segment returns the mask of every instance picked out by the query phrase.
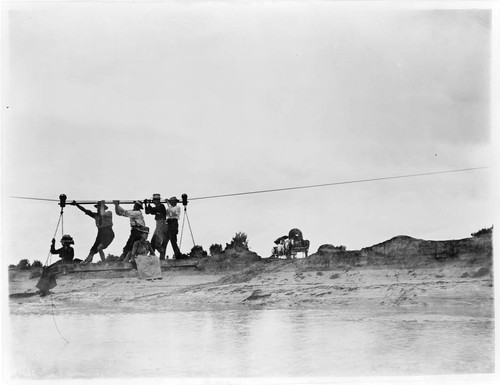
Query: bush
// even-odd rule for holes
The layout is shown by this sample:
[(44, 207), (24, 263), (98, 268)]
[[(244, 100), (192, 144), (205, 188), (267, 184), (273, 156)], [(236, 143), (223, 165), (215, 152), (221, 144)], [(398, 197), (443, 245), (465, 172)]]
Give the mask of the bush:
[(113, 263), (117, 261), (118, 261), (119, 257), (120, 256), (111, 255), (113, 254), (108, 254), (105, 259), (106, 263)]
[(346, 247), (342, 245), (338, 246), (336, 246), (329, 244), (324, 244), (319, 247), (317, 252), (320, 253), (333, 253), (342, 252), (346, 251)]
[(471, 233), (471, 236), (476, 237), (486, 234), (488, 234), (492, 233), (493, 227), (492, 225), (490, 228), (484, 228), (474, 233)]
[(190, 257), (188, 258), (203, 258), (208, 256), (207, 252), (204, 250), (202, 246), (196, 245), (191, 249), (191, 250), (188, 256)]
[(229, 249), (238, 249), (249, 250), (248, 243), (247, 235), (245, 233), (241, 232), (237, 232), (233, 238), (232, 237), (231, 243), (227, 244), (226, 245), (226, 250)]
[(40, 261), (36, 260), (34, 260), (33, 264), (31, 266), (33, 267), (40, 268), (42, 267), (42, 263)]
[(30, 264), (28, 260), (29, 259), (24, 259), (20, 260), (17, 266), (19, 268), (23, 270), (31, 269), (30, 268)]
[(209, 249), (210, 256), (215, 256), (213, 255), (221, 254), (223, 251), (222, 245), (218, 244), (212, 244)]

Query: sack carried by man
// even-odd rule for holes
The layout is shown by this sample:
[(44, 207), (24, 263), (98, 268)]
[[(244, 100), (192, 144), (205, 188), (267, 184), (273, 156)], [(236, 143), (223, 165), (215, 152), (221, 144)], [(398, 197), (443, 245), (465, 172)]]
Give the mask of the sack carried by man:
[(140, 279), (156, 279), (161, 278), (161, 270), (159, 258), (154, 255), (138, 255), (134, 258), (137, 265), (138, 277)]

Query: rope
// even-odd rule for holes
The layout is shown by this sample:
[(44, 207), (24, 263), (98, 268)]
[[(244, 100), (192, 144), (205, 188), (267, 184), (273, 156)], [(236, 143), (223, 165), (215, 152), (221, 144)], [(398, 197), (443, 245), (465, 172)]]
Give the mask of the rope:
[(187, 214), (187, 210), (185, 210), (185, 217), (187, 218), (188, 224), (190, 231), (193, 243), (193, 246), (197, 246), (196, 245), (193, 234), (189, 219), (188, 215)]
[(292, 190), (305, 189), (329, 186), (347, 184), (351, 184), (368, 182), (384, 180), (394, 179), (398, 179), (416, 177), (440, 174), (459, 172), (470, 171), (489, 168), (490, 167), (478, 167), (474, 168), (470, 168), (443, 171), (414, 174), (374, 178), (347, 181), (327, 183), (311, 185), (300, 186), (263, 190), (259, 190), (255, 191), (226, 194), (189, 198), (190, 201), (197, 200), (217, 198), (237, 196), (275, 192)]
[(187, 208), (185, 206), (184, 210), (183, 223), (182, 221), (181, 234), (179, 244), (179, 249), (182, 245), (183, 233), (185, 221), (187, 219), (188, 224), (189, 228), (193, 243), (193, 246), (197, 246), (196, 245), (193, 234), (189, 219), (187, 212)]
[(182, 224), (181, 230), (181, 234), (179, 244), (179, 249), (180, 249), (182, 244), (183, 234), (185, 220), (187, 213), (187, 211), (185, 207), (184, 209), (184, 214)]
[(58, 333), (61, 337), (66, 343), (70, 343), (69, 342), (61, 333), (57, 325), (54, 312), (55, 304), (54, 306), (52, 295), (51, 298), (51, 305), (52, 315), (55, 327)]
[[(56, 237), (59, 226), (59, 225), (63, 219), (63, 212), (61, 209), (61, 211), (58, 222), (57, 223), (53, 238), (53, 239)], [(52, 254), (51, 254), (50, 250), (49, 250), (45, 265), (46, 266), (48, 266), (48, 264)]]
[[(69, 343), (69, 341), (63, 336), (58, 327), (55, 317), (54, 309), (55, 307), (52, 296), (50, 297), (51, 301), (51, 311), (54, 324), (56, 330), (62, 339), (67, 343)], [(61, 225), (61, 232), (64, 233), (64, 225), (63, 212), (63, 208), (61, 208), (59, 219), (57, 223), (53, 238), (53, 240), (56, 236), (59, 226), (60, 223)], [(51, 256), (52, 255), (50, 251), (49, 251), (45, 266), (47, 266)]]

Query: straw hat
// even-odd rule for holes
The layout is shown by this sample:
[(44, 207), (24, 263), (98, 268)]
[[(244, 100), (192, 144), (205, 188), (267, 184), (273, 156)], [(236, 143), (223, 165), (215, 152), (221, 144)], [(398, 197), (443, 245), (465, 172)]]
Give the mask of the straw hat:
[(149, 227), (143, 226), (145, 227), (141, 227), (137, 230), (143, 233), (145, 233), (149, 234), (150, 230)]
[(108, 208), (107, 204), (106, 206), (104, 199), (103, 201), (98, 201), (97, 204), (94, 205), (95, 208), (99, 208), (99, 206), (101, 203), (106, 211)]
[(65, 243), (74, 244), (74, 240), (73, 239), (70, 235), (66, 234), (64, 235), (63, 235), (61, 239), (61, 243)]
[(179, 199), (174, 196), (170, 198), (169, 197), (169, 202), (173, 203), (174, 202), (178, 203), (179, 202), (181, 201)]

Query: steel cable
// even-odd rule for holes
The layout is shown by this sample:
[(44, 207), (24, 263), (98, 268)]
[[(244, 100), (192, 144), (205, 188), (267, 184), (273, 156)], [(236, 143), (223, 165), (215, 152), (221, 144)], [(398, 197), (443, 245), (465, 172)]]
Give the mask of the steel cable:
[[(472, 168), (468, 168), (431, 172), (412, 174), (384, 177), (373, 178), (345, 181), (309, 185), (278, 188), (243, 192), (215, 195), (205, 196), (189, 198), (189, 201), (237, 196), (256, 194), (275, 192), (322, 187), (349, 184), (363, 183), (377, 181), (396, 179), (408, 178), (425, 176), (461, 172), (487, 169), (490, 167), (476, 167)], [(11, 196), (11, 198), (44, 201), (57, 202), (60, 200), (53, 199), (29, 197)], [(76, 202), (83, 205), (88, 204), (95, 204), (97, 200), (84, 200)], [(132, 204), (137, 200), (122, 200), (121, 203), (126, 204)], [(112, 203), (113, 201), (106, 200), (105, 203)]]
[(385, 177), (373, 178), (356, 180), (337, 182), (291, 187), (271, 189), (261, 190), (228, 194), (215, 195), (189, 198), (190, 201), (197, 200), (217, 198), (237, 196), (246, 195), (266, 193), (283, 191), (314, 188), (338, 185), (361, 183), (368, 182), (386, 180), (407, 178), (424, 176), (440, 174), (460, 172), (490, 168), (488, 167), (478, 167), (472, 168), (450, 170), (445, 171), (422, 173)]

